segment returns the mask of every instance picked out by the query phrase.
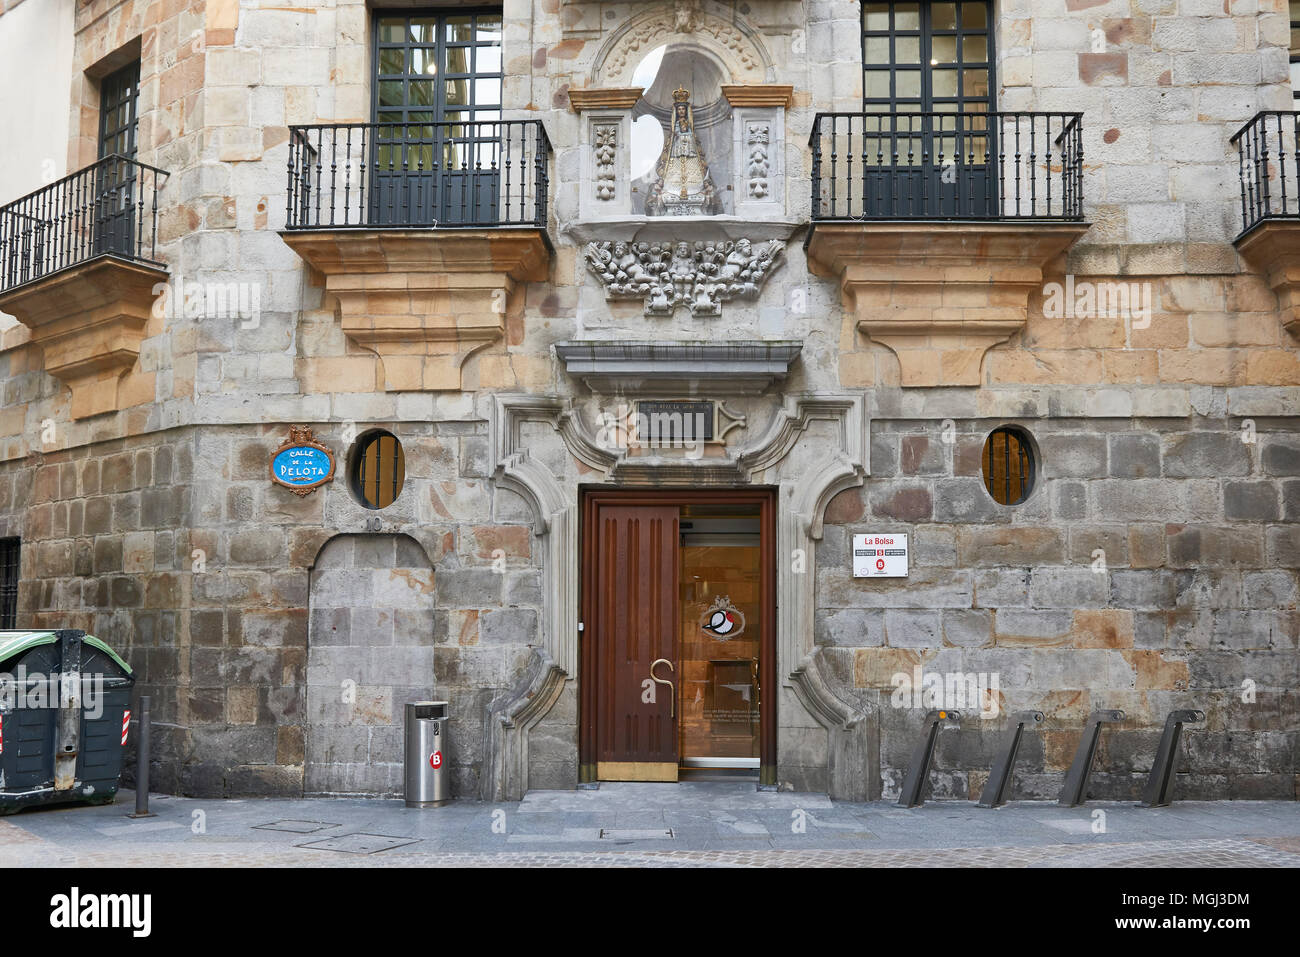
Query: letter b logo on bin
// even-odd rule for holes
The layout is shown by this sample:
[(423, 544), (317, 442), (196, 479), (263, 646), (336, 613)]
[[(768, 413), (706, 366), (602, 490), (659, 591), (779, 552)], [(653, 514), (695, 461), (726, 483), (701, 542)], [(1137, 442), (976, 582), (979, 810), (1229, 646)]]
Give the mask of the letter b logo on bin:
[(440, 768), (443, 760), (441, 751), (435, 751), (430, 755), (429, 762), (430, 766), (435, 769)]

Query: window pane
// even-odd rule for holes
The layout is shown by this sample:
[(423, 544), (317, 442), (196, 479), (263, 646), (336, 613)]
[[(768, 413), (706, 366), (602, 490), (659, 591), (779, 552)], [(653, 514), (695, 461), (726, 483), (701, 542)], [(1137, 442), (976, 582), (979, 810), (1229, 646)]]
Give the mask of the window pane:
[(456, 106), (469, 105), (469, 81), (465, 79), (447, 79), (445, 83), (445, 103), (449, 106)]
[(380, 81), (379, 86), (379, 105), (384, 106), (399, 106), (403, 104), (403, 81), (396, 80), (392, 81)]
[(411, 21), (410, 36), (411, 41), (415, 43), (426, 44), (436, 43), (436, 18), (416, 18)]
[(502, 37), (502, 18), (498, 15), (481, 15), (477, 18), (476, 41), (480, 43), (489, 43), (500, 44)]
[(985, 4), (981, 2), (967, 2), (962, 4), (962, 24), (964, 29), (971, 30), (982, 30), (987, 26)]
[(869, 3), (864, 5), (865, 15), (864, 21), (866, 31), (886, 31), (890, 30), (889, 11), (889, 3)]
[(957, 37), (951, 37), (935, 36), (932, 42), (932, 54), (931, 65), (957, 63)]
[(865, 72), (864, 83), (864, 96), (870, 99), (888, 99), (890, 95), (890, 73), (883, 70), (870, 70)]
[(865, 41), (865, 63), (873, 65), (888, 65), (890, 61), (890, 37), (867, 37)]
[(482, 105), (498, 105), (501, 100), (501, 80), (493, 78), (479, 78), (474, 81), (474, 103)]
[(464, 74), (470, 72), (470, 49), (466, 47), (448, 48), (446, 52), (447, 60), (447, 74)]
[(430, 49), (417, 48), (411, 50), (411, 74), (435, 75), (437, 73), (436, 50)]
[(982, 63), (987, 61), (987, 38), (983, 36), (968, 36), (963, 38), (962, 49), (962, 58), (967, 63)]
[(402, 43), (405, 38), (405, 21), (401, 18), (382, 18), (379, 24), (379, 37), (381, 43)]
[(989, 90), (987, 70), (977, 69), (963, 71), (963, 96), (969, 98), (987, 98)]
[(422, 106), (432, 106), (436, 104), (435, 81), (431, 80), (410, 80), (409, 85), (409, 97), (408, 101), (411, 105)]
[(932, 83), (933, 95), (937, 97), (954, 97), (958, 95), (957, 80), (957, 71), (952, 69), (935, 69), (932, 74)]
[(907, 98), (917, 98), (921, 96), (921, 75), (919, 70), (899, 70), (896, 74), (896, 84), (897, 96)]
[(899, 30), (915, 31), (920, 29), (920, 18), (919, 3), (901, 3), (895, 5), (895, 20), (894, 29)]
[(489, 47), (477, 47), (475, 51), (475, 70), (480, 73), (487, 73), (500, 72), (502, 67), (501, 48), (496, 46)]
[(471, 20), (469, 16), (447, 17), (445, 34), (447, 42), (468, 42), (474, 39)]
[(895, 50), (896, 64), (918, 64), (920, 60), (920, 37), (897, 37), (895, 41)]
[(379, 53), (379, 69), (381, 74), (400, 74), (405, 72), (405, 64), (404, 49), (381, 49)]
[(937, 30), (955, 30), (957, 16), (956, 11), (957, 3), (937, 3), (932, 5), (932, 29)]

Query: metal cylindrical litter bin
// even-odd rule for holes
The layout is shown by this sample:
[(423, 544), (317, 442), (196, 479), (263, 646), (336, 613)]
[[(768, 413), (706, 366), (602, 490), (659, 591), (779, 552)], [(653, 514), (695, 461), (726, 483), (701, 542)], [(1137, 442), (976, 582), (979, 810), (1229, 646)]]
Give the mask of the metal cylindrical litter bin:
[(407, 807), (421, 808), (443, 806), (451, 801), (450, 780), (446, 772), (448, 740), (447, 736), (448, 702), (415, 702), (405, 704), (405, 798)]

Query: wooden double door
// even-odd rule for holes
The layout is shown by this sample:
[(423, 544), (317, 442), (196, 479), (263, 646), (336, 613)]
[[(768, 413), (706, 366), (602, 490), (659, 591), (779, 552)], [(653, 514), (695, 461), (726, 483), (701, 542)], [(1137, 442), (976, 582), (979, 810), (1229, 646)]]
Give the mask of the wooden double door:
[(582, 566), (581, 780), (676, 781), (682, 768), (757, 775), (761, 783), (775, 783), (775, 495), (767, 488), (730, 491), (590, 491), (584, 496)]

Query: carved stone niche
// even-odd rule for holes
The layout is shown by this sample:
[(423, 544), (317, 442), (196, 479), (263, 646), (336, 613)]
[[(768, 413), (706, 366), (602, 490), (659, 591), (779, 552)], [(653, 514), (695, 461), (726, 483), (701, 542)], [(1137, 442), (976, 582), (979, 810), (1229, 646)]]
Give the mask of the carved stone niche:
[(807, 244), (808, 267), (815, 275), (839, 280), (844, 306), (856, 313), (858, 330), (891, 349), (900, 361), (902, 387), (979, 386), (983, 354), (1025, 327), (1029, 294), (1042, 287), (1044, 267), (1068, 249), (1090, 226), (1077, 223), (980, 223), (815, 223)]
[(354, 342), (377, 353), (383, 365), (384, 389), (392, 391), (441, 391), (462, 389), (462, 369), (468, 356), (504, 337), (506, 316), (515, 304), (518, 283), (547, 280), (552, 249), (543, 229), (493, 228), (483, 229), (384, 231), (283, 231), (280, 235), (311, 267), (324, 276), (326, 292), (337, 299), (343, 332)]
[(1282, 325), (1294, 336), (1300, 339), (1300, 220), (1276, 220), (1264, 222), (1236, 241), (1237, 250), (1250, 265), (1264, 275), (1269, 287), (1277, 294)]
[(76, 420), (122, 409), (121, 380), (135, 366), (155, 300), (154, 287), (168, 279), (166, 270), (112, 258), (100, 258), (10, 290), (0, 297), (0, 310), (12, 314), (31, 330), (31, 342), (42, 350), (44, 370), (71, 388), (71, 416)]

